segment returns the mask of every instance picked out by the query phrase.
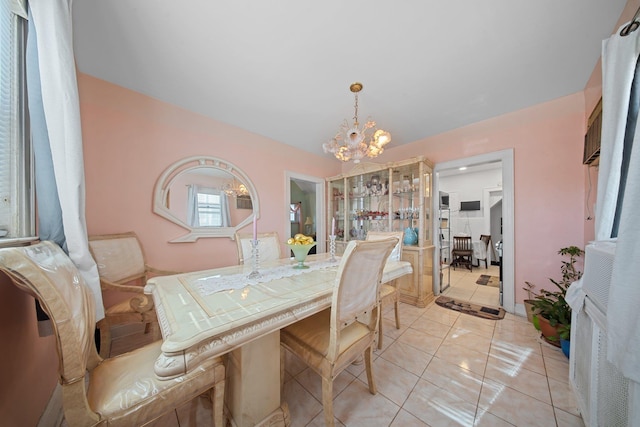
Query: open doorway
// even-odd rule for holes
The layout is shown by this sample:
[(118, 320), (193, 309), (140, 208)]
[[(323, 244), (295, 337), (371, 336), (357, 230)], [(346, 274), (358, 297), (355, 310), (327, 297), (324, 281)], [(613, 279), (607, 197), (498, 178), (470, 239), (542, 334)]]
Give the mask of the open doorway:
[(314, 237), (317, 243), (314, 249), (318, 252), (325, 252), (325, 235), (324, 194), (325, 180), (321, 178), (304, 175), (291, 172), (285, 172), (285, 190), (286, 204), (284, 208), (285, 217), (284, 234), (284, 239), (294, 236), (297, 232)]
[[(434, 188), (435, 194), (449, 190), (449, 198), (451, 235), (470, 235), (473, 240), (478, 240), (483, 233), (491, 236), (491, 243), (487, 250), (487, 270), (482, 260), (482, 267), (473, 267), (466, 280), (480, 280), (480, 275), (499, 276), (500, 282), (496, 300), (484, 304), (502, 305), (506, 311), (513, 313), (515, 309), (514, 266), (514, 231), (513, 150), (505, 150), (497, 152), (436, 164), (434, 170)], [(483, 175), (495, 177), (483, 183), (480, 189), (469, 190), (471, 186), (464, 186), (465, 173), (470, 174), (469, 179), (478, 179), (482, 170), (489, 171), (498, 169), (498, 175), (487, 172)], [(439, 249), (435, 251), (434, 265), (442, 265), (439, 255), (446, 242), (436, 240)], [(443, 281), (435, 274), (434, 293), (439, 295)], [(439, 198), (434, 198), (433, 211), (439, 212)], [(434, 229), (439, 229), (439, 216), (434, 214)], [(458, 266), (455, 278), (461, 278)], [(502, 182), (496, 182), (495, 176), (499, 176)], [(451, 280), (451, 287), (455, 287), (455, 281)], [(466, 167), (468, 172), (459, 169)], [(447, 292), (457, 293), (453, 289)], [(460, 297), (465, 293), (460, 290)], [(500, 250), (496, 247), (500, 242)]]

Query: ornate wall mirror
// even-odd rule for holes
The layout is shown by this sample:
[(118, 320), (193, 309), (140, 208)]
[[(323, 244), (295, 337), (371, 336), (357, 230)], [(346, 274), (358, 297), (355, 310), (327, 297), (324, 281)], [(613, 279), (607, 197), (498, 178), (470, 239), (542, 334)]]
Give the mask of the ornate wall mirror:
[(230, 163), (217, 158), (205, 156), (196, 156), (183, 159), (169, 166), (160, 177), (155, 185), (153, 199), (153, 212), (188, 230), (187, 234), (169, 242), (192, 242), (204, 237), (228, 237), (233, 238), (236, 231), (252, 223), (254, 216), (259, 218), (259, 200), (254, 185), (245, 173)]

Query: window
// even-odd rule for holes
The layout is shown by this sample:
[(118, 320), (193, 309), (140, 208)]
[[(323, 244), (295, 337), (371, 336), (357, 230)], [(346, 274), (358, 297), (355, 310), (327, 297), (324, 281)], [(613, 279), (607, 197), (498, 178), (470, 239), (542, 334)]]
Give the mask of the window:
[(201, 226), (219, 227), (222, 226), (222, 217), (221, 198), (219, 194), (209, 194), (200, 192), (197, 194), (198, 202), (198, 206), (197, 208), (199, 224)]
[(32, 158), (28, 123), (25, 66), (26, 39), (27, 25), (24, 0), (0, 0), (0, 245), (12, 242), (17, 239), (35, 236), (34, 227), (32, 177)]

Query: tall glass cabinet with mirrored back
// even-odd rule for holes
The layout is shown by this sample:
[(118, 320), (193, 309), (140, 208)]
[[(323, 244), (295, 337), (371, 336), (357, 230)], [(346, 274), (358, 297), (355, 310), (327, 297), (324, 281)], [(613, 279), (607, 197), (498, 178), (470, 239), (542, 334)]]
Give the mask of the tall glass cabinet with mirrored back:
[(433, 244), (432, 221), (430, 216), (432, 188), (432, 163), (424, 157), (417, 157), (408, 160), (383, 164), (359, 163), (349, 172), (333, 177), (327, 178), (328, 210), (328, 234), (336, 235), (336, 251), (339, 255), (350, 240), (365, 240), (369, 231), (403, 231), (403, 243), (402, 260), (411, 262), (414, 274), (401, 277), (399, 285), (402, 301), (421, 307), (426, 306), (433, 298)]

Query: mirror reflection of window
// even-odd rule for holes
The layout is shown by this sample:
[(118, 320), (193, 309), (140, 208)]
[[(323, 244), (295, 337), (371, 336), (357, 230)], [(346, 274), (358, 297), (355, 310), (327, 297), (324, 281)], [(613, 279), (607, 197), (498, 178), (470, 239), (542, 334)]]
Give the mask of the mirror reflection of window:
[(188, 224), (193, 227), (226, 227), (230, 226), (230, 216), (228, 196), (222, 190), (194, 185), (188, 185), (187, 206), (187, 214)]

